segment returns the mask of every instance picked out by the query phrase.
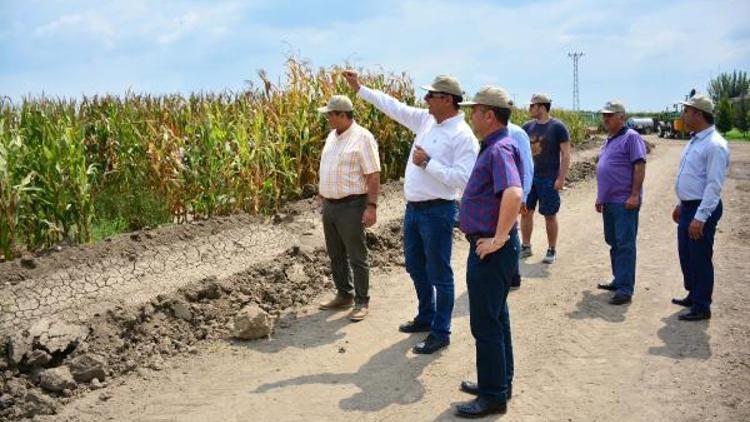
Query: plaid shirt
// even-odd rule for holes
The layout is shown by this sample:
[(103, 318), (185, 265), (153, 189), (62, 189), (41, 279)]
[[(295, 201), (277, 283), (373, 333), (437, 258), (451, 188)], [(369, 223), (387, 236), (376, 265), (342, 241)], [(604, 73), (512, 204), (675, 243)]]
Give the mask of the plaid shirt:
[(366, 129), (353, 122), (351, 126), (339, 136), (334, 129), (328, 135), (321, 156), (319, 174), (320, 178), (319, 187), (320, 196), (330, 199), (340, 199), (348, 196), (367, 193), (365, 176), (380, 171), (380, 163), (377, 144), (373, 135)]
[(482, 143), (480, 152), (466, 187), (460, 205), (460, 229), (467, 234), (480, 234), (490, 236), (494, 235), (497, 227), (502, 193), (507, 187), (517, 187), (522, 188), (522, 178), (518, 169), (523, 167), (521, 156), (518, 146), (508, 134), (508, 129), (502, 129), (487, 136)]

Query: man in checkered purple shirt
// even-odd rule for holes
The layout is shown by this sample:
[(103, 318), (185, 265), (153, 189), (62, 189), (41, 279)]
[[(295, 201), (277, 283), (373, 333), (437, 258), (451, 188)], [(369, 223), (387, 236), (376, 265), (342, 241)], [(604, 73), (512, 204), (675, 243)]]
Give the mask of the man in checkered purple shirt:
[(513, 356), (508, 309), (506, 301), (520, 252), (509, 239), (516, 229), (516, 217), (520, 209), (523, 195), (520, 171), (523, 167), (519, 148), (509, 135), (507, 127), (511, 112), (511, 102), (506, 90), (494, 87), (483, 87), (472, 100), (459, 104), (472, 107), (471, 121), (475, 134), (482, 139), (480, 151), (464, 192), (460, 206), (460, 226), (470, 244), (466, 276), (470, 310), (470, 327), (476, 342), (477, 382), (463, 381), (460, 387), (462, 391), (478, 396), (475, 400), (457, 406), (457, 415), (463, 417), (478, 417), (495, 413), (505, 413), (510, 396), (513, 368)]

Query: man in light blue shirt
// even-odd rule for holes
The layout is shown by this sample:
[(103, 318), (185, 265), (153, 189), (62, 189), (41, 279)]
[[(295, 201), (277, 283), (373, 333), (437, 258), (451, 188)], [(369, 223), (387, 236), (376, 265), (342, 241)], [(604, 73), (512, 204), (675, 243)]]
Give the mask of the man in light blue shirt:
[(721, 136), (714, 126), (713, 101), (702, 95), (696, 95), (683, 103), (682, 119), (687, 129), (695, 134), (684, 148), (675, 187), (680, 202), (673, 211), (672, 219), (678, 224), (678, 250), (685, 288), (688, 292), (686, 298), (673, 298), (672, 303), (690, 308), (689, 312), (679, 315), (680, 320), (693, 321), (709, 319), (711, 315), (710, 307), (714, 282), (714, 271), (712, 262), (714, 237), (717, 224), (722, 215), (723, 208), (720, 196), (729, 165), (730, 154), (726, 140)]
[[(509, 122), (508, 126), (509, 134), (516, 143), (520, 152), (523, 165), (522, 176), (523, 204), (525, 204), (532, 185), (534, 170), (533, 156), (532, 156), (530, 140), (529, 136), (521, 127)], [(520, 288), (521, 283), (520, 266), (520, 256), (519, 258), (519, 265), (516, 270), (511, 282), (511, 289), (515, 289)], [(510, 240), (520, 251), (521, 246), (520, 239), (516, 230)]]

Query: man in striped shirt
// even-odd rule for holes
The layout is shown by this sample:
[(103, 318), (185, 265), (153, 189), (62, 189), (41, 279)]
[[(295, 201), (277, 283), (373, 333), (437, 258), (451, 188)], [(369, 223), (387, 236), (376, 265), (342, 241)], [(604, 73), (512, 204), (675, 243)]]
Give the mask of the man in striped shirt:
[(353, 105), (347, 96), (337, 95), (331, 98), (327, 105), (317, 110), (325, 114), (332, 129), (327, 138), (321, 156), (319, 174), (319, 193), (322, 203), (322, 216), (326, 247), (331, 263), (332, 277), (338, 294), (329, 302), (321, 305), (320, 309), (342, 309), (354, 306), (348, 317), (351, 321), (359, 321), (367, 317), (369, 302), (369, 265), (365, 234), (365, 228), (373, 225), (376, 221), (377, 198), (380, 185), (380, 163), (377, 144), (373, 135), (353, 120)]

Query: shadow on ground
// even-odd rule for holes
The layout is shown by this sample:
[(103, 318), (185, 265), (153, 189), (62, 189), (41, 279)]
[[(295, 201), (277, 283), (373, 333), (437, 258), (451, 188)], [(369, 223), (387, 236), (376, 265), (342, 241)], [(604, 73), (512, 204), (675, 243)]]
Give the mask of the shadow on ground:
[(625, 321), (627, 311), (630, 304), (620, 305), (610, 305), (607, 301), (614, 295), (610, 292), (605, 292), (594, 294), (589, 290), (582, 291), (582, 298), (576, 305), (576, 309), (568, 314), (568, 317), (572, 319), (601, 319), (608, 322), (620, 323)]
[[(271, 339), (267, 341), (245, 341), (228, 338), (227, 342), (234, 346), (247, 348), (264, 353), (277, 353), (287, 348), (307, 349), (335, 343), (345, 338), (346, 334), (341, 330), (352, 323), (347, 317), (350, 309), (336, 311), (321, 311), (300, 317), (292, 316), (285, 316), (282, 320), (287, 324), (287, 328), (278, 328)], [(314, 329), (300, 329), (298, 327), (314, 327)], [(286, 329), (293, 326), (299, 329), (293, 330)]]
[(649, 354), (667, 357), (674, 359), (682, 359), (687, 358), (705, 360), (711, 357), (710, 337), (706, 331), (709, 326), (710, 320), (696, 321), (679, 321), (677, 316), (685, 311), (680, 310), (669, 316), (662, 319), (664, 326), (657, 331), (658, 337), (664, 342), (663, 346), (649, 348)]
[(440, 356), (440, 353), (429, 355), (417, 355), (410, 352), (414, 342), (413, 336), (409, 336), (381, 351), (374, 355), (354, 373), (325, 373), (302, 376), (280, 381), (261, 385), (256, 389), (254, 393), (263, 393), (276, 389), (294, 386), (313, 384), (328, 384), (333, 385), (350, 384), (356, 386), (360, 391), (347, 398), (341, 400), (338, 405), (342, 410), (372, 412), (379, 411), (393, 404), (407, 405), (420, 401), (424, 397), (425, 389), (419, 380), (424, 369)]

